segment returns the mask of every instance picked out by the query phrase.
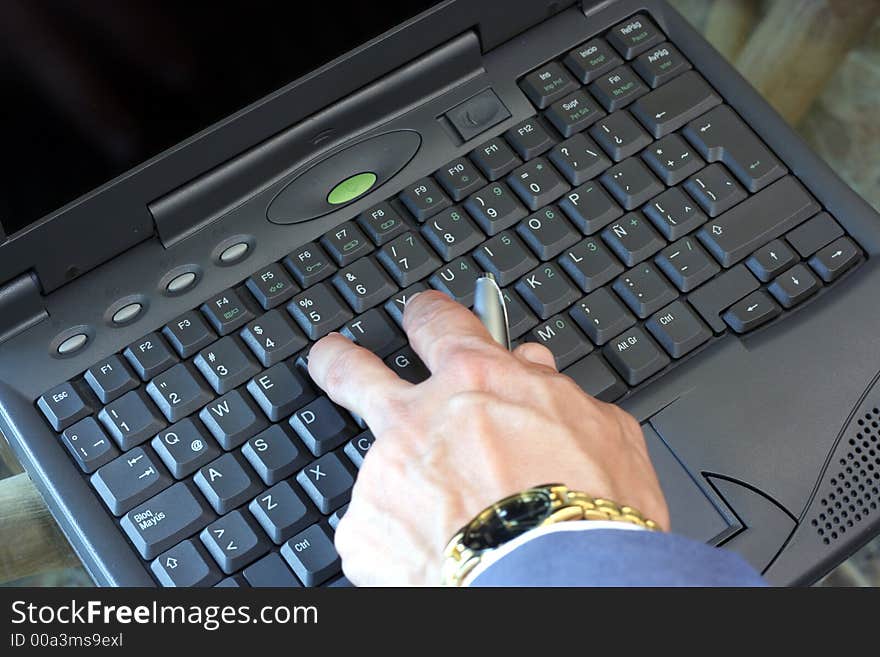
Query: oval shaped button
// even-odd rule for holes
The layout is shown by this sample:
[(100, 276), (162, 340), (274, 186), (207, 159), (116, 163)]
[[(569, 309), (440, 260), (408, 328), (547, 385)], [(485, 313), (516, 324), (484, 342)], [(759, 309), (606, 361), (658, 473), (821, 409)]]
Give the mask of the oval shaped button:
[(376, 174), (371, 172), (363, 172), (350, 177), (337, 184), (330, 192), (327, 198), (328, 203), (335, 205), (346, 203), (354, 199), (368, 191), (376, 182), (377, 178)]
[(136, 302), (124, 306), (114, 313), (112, 317), (113, 324), (124, 324), (133, 320), (136, 316), (140, 314), (143, 308), (142, 304)]
[(196, 279), (196, 274), (193, 272), (187, 272), (177, 276), (167, 283), (166, 288), (166, 292), (173, 294), (179, 293), (192, 286)]
[(66, 339), (57, 346), (57, 353), (60, 355), (69, 355), (83, 348), (88, 340), (88, 336), (82, 332)]
[(245, 255), (249, 248), (248, 242), (239, 242), (228, 247), (220, 254), (219, 258), (221, 262), (225, 264), (234, 262), (240, 259)]

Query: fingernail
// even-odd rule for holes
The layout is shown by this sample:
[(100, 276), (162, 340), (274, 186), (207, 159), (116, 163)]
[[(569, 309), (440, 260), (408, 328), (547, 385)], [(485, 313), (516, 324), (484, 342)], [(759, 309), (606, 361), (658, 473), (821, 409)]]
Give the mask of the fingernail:
[(408, 298), (405, 305), (408, 305), (422, 293), (421, 291), (417, 291)]

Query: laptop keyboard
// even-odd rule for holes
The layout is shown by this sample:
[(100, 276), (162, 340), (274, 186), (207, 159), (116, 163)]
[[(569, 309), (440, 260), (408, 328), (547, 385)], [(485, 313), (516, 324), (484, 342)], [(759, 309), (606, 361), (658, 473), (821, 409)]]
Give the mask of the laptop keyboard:
[(36, 403), (107, 510), (162, 586), (346, 585), (333, 544), (333, 530), (344, 513), (357, 472), (374, 439), (368, 429), (316, 389), (307, 374), (307, 354), (311, 343), (335, 329), (379, 355), (399, 376), (416, 383), (430, 375), (401, 332), (402, 307), (413, 293), (433, 287), (469, 307), (479, 272), (491, 271), (504, 289), (513, 340), (545, 343), (561, 369), (600, 400), (617, 401), (723, 333), (744, 334), (775, 320), (834, 282), (865, 257), (859, 247), (647, 17), (638, 15), (524, 76), (520, 83), (537, 113), (384, 201), (228, 289), (43, 395)]

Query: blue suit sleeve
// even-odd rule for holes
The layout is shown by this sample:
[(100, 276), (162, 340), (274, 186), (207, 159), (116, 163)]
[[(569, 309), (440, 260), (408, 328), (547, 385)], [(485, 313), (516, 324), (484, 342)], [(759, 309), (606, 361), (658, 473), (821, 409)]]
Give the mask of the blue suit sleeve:
[(697, 542), (678, 535), (658, 532), (605, 529), (558, 532), (537, 536), (490, 564), (471, 581), (470, 586), (539, 586), (560, 587), (605, 586), (616, 587), (639, 586), (691, 586), (750, 587), (767, 585), (760, 575), (737, 554)]

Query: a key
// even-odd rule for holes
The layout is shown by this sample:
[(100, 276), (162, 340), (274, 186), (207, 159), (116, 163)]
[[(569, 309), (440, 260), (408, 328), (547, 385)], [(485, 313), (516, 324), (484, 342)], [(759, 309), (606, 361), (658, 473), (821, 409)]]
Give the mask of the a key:
[(321, 456), (341, 446), (348, 440), (358, 433), (358, 428), (348, 413), (336, 405), (327, 396), (320, 396), (292, 415), (289, 422), (291, 426), (308, 449), (316, 456)]
[(749, 198), (723, 215), (707, 223), (696, 235), (699, 239), (723, 266), (729, 267), (747, 256), (760, 246), (782, 235), (787, 231), (815, 213), (820, 209), (816, 201), (794, 177), (787, 176)]
[(737, 177), (742, 185), (752, 193), (757, 192), (787, 173), (786, 169), (757, 136), (735, 113), (729, 106), (722, 105), (694, 120), (682, 132), (708, 162), (721, 161)]
[(720, 271), (718, 264), (708, 255), (693, 237), (685, 237), (662, 250), (655, 260), (656, 264), (663, 272), (676, 286), (681, 292), (689, 292), (708, 280)]
[(164, 326), (162, 332), (165, 337), (177, 353), (180, 358), (189, 358), (218, 338), (206, 322), (202, 314), (194, 310), (189, 310)]
[(567, 183), (545, 158), (541, 157), (524, 164), (513, 171), (507, 178), (507, 182), (527, 207), (534, 211), (556, 199), (571, 188)]
[(768, 290), (784, 308), (790, 308), (800, 303), (817, 292), (822, 286), (808, 268), (802, 264), (798, 264), (780, 275), (768, 286)]
[(843, 235), (843, 230), (837, 222), (826, 212), (821, 212), (791, 231), (785, 236), (786, 240), (803, 258), (807, 258), (820, 249)]
[(461, 156), (441, 168), (434, 175), (435, 177), (454, 202), (459, 202), (485, 185), (487, 181), (479, 172), (471, 161)]
[(664, 42), (636, 58), (632, 65), (634, 69), (652, 88), (656, 88), (684, 71), (691, 69), (691, 65), (678, 50), (677, 48), (668, 42)]
[(653, 22), (643, 14), (638, 14), (614, 26), (605, 38), (627, 59), (630, 59), (663, 41), (663, 35)]
[(631, 210), (645, 203), (653, 197), (664, 191), (663, 185), (649, 170), (639, 158), (631, 157), (621, 162), (605, 172), (600, 178), (602, 182), (623, 208)]
[(259, 432), (267, 426), (267, 422), (263, 414), (257, 407), (250, 395), (244, 393), (240, 390), (232, 390), (204, 407), (199, 414), (201, 420), (213, 436), (225, 450), (234, 449)]
[(664, 247), (667, 244), (640, 213), (628, 213), (619, 220), (605, 228), (602, 233), (602, 238), (624, 264), (631, 267), (652, 255)]
[(656, 227), (668, 241), (677, 240), (700, 226), (707, 221), (707, 217), (693, 200), (678, 187), (667, 190), (656, 197), (648, 204), (643, 209), (644, 214), (649, 217)]
[(86, 417), (63, 431), (62, 440), (73, 458), (84, 472), (91, 473), (117, 456), (119, 452), (93, 417)]
[(294, 588), (301, 587), (301, 583), (296, 578), (277, 552), (272, 552), (244, 569), (243, 575), (249, 586), (255, 588)]
[(563, 174), (570, 184), (579, 185), (597, 176), (611, 165), (611, 161), (593, 140), (581, 133), (578, 133), (554, 147), (547, 156), (555, 167)]
[(680, 128), (722, 102), (721, 97), (712, 89), (701, 75), (694, 71), (688, 71), (638, 99), (631, 107), (631, 111), (656, 139)]
[(565, 137), (569, 137), (583, 130), (600, 118), (607, 114), (584, 89), (579, 89), (552, 104), (544, 114), (552, 125)]
[(590, 133), (599, 145), (617, 162), (635, 154), (651, 143), (652, 139), (632, 116), (625, 109), (613, 113), (591, 128)]
[(358, 215), (358, 222), (360, 226), (377, 246), (381, 246), (409, 229), (398, 211), (387, 202), (382, 202)]
[(535, 116), (519, 123), (505, 132), (505, 137), (522, 160), (529, 160), (544, 153), (554, 145), (555, 141), (548, 131)]
[(759, 282), (743, 264), (739, 264), (706, 283), (688, 295), (688, 302), (695, 308), (706, 323), (712, 328), (715, 333), (720, 333), (724, 331), (725, 325), (720, 316), (721, 312), (760, 287)]
[(585, 292), (590, 292), (610, 281), (625, 270), (620, 263), (600, 240), (595, 238), (588, 238), (569, 248), (560, 258), (558, 262), (575, 283)]
[(486, 178), (490, 181), (498, 180), (520, 165), (521, 161), (503, 138), (495, 137), (482, 144), (471, 152), (470, 157)]
[(154, 332), (129, 345), (123, 352), (124, 356), (143, 381), (147, 381), (178, 362), (177, 357), (173, 354), (159, 334)]
[[(360, 468), (367, 453), (376, 439), (370, 431), (366, 431), (361, 434), (351, 439), (345, 446), (343, 451), (355, 468)], [(331, 517), (331, 527), (332, 525), (332, 519)]]
[(363, 258), (341, 270), (333, 277), (333, 283), (339, 293), (357, 313), (361, 313), (374, 306), (381, 304), (398, 289), (394, 283), (380, 266), (370, 258)]
[(153, 561), (150, 566), (152, 571), (163, 587), (210, 587), (219, 582), (222, 576), (202, 545), (196, 539), (190, 539), (182, 542), (162, 554)]
[(746, 264), (752, 272), (756, 276), (763, 282), (767, 282), (795, 263), (797, 258), (792, 250), (786, 243), (779, 239), (775, 239), (757, 250), (746, 260)]
[(744, 190), (721, 164), (715, 163), (709, 165), (699, 172), (693, 175), (685, 182), (684, 187), (710, 217), (715, 217), (730, 209), (748, 196)]
[(270, 545), (251, 517), (240, 510), (236, 510), (208, 525), (200, 534), (201, 540), (225, 574), (230, 574), (244, 567), (263, 555), (269, 550)]
[(301, 290), (292, 280), (287, 271), (278, 263), (273, 263), (259, 270), (247, 279), (246, 286), (251, 293), (264, 310), (269, 310), (280, 305)]
[(592, 351), (593, 347), (577, 327), (574, 321), (563, 314), (558, 314), (538, 326), (531, 331), (527, 340), (541, 344), (549, 348), (554, 357), (557, 369), (562, 370)]
[(520, 279), (516, 285), (516, 290), (540, 318), (545, 320), (565, 309), (577, 300), (580, 296), (576, 287), (572, 284), (555, 263), (544, 263)]
[(587, 84), (602, 74), (624, 63), (616, 52), (612, 49), (604, 39), (595, 38), (570, 51), (564, 59), (564, 63), (574, 76), (583, 84)]
[(252, 438), (248, 440), (242, 448), (242, 453), (266, 485), (273, 485), (292, 475), (306, 465), (311, 457), (298, 443), (293, 437), (293, 432), (285, 424), (276, 424), (269, 427)]
[(387, 356), (406, 344), (406, 339), (397, 329), (385, 312), (380, 309), (374, 308), (357, 317), (346, 324), (341, 330), (341, 334), (383, 358)]
[(244, 295), (240, 295), (236, 290), (228, 289), (205, 302), (201, 307), (202, 312), (219, 335), (227, 335), (239, 329), (246, 323), (255, 317), (254, 313), (248, 306), (244, 300)]
[(521, 336), (538, 323), (538, 319), (525, 304), (517, 293), (508, 288), (502, 290), (502, 295), (506, 306), (508, 321), (510, 338), (515, 339)]
[(247, 385), (247, 389), (269, 420), (276, 422), (287, 416), (313, 399), (316, 395), (315, 391), (309, 380), (287, 361), (276, 365), (255, 376)]
[(486, 234), (492, 236), (510, 227), (528, 214), (528, 210), (522, 205), (507, 185), (500, 183), (493, 183), (469, 197), (465, 204), (465, 208)]
[(269, 367), (291, 356), (307, 346), (308, 341), (298, 327), (293, 324), (287, 312), (281, 309), (276, 309), (268, 312), (247, 324), (241, 331), (240, 336), (263, 366)]
[(347, 510), (349, 505), (347, 504), (333, 512), (328, 519), (328, 523), (335, 532), (339, 523)]
[(226, 453), (198, 470), (193, 479), (195, 483), (211, 505), (218, 514), (225, 514), (253, 498), (261, 490), (261, 484), (239, 453)]
[(759, 290), (752, 293), (729, 308), (723, 315), (723, 319), (736, 333), (744, 333), (754, 329), (780, 315), (783, 310), (764, 292)]
[(599, 354), (595, 353), (581, 359), (561, 372), (570, 377), (588, 394), (602, 401), (612, 402), (620, 398), (627, 390), (627, 386)]
[(622, 215), (623, 211), (611, 197), (602, 185), (595, 180), (586, 183), (572, 190), (560, 201), (559, 206), (576, 227), (584, 234), (591, 235)]
[(446, 294), (455, 301), (467, 307), (473, 306), (476, 281), (481, 272), (471, 258), (464, 256), (444, 265), (430, 277), (429, 282), (432, 287)]
[(293, 251), (284, 258), (283, 263), (288, 270), (292, 273), (301, 287), (306, 288), (330, 276), (336, 271), (336, 267), (329, 257), (319, 245), (314, 242), (310, 242)]
[(91, 477), (90, 481), (112, 514), (119, 516), (163, 490), (173, 482), (171, 478), (155, 456), (147, 449), (136, 447), (98, 469)]
[(678, 296), (677, 292), (656, 269), (652, 264), (644, 263), (620, 275), (613, 285), (615, 291), (627, 304), (636, 315), (643, 319), (672, 301)]
[(57, 431), (61, 431), (76, 422), (90, 415), (94, 411), (93, 402), (82, 383), (66, 382), (48, 391), (39, 398), (37, 405), (52, 427)]
[(349, 501), (352, 487), (354, 483), (354, 477), (336, 452), (330, 452), (312, 462), (296, 475), (296, 479), (309, 496), (317, 508), (326, 515)]
[(410, 232), (397, 237), (391, 242), (382, 247), (379, 253), (379, 260), (397, 282), (400, 287), (406, 287), (426, 277), (440, 265), (441, 261), (427, 245), (419, 235)]
[(182, 479), (188, 476), (204, 465), (212, 461), (220, 455), (220, 450), (215, 441), (210, 437), (202, 424), (193, 418), (186, 418), (160, 431), (151, 441), (151, 446), (175, 479)]
[(465, 211), (460, 206), (454, 206), (422, 224), (421, 232), (425, 238), (444, 260), (448, 262), (467, 253), (480, 244), (485, 238), (482, 232), (478, 229)]
[(532, 102), (541, 110), (573, 90), (577, 88), (577, 84), (568, 72), (558, 62), (550, 62), (542, 67), (531, 72), (520, 81), (520, 86)]
[(281, 554), (299, 579), (307, 586), (317, 586), (339, 572), (341, 568), (341, 561), (337, 553), (329, 532), (320, 522), (312, 526), (288, 540), (281, 548)]
[(338, 226), (324, 235), (321, 239), (321, 244), (326, 251), (333, 259), (339, 267), (345, 267), (373, 250), (373, 246), (360, 229), (352, 220)]
[(603, 353), (608, 361), (629, 385), (633, 386), (637, 385), (658, 372), (669, 364), (670, 359), (641, 328), (635, 327), (625, 332), (604, 346)]
[(600, 345), (604, 344), (623, 331), (633, 326), (636, 322), (635, 318), (621, 301), (607, 288), (600, 288), (580, 300), (570, 311), (570, 315), (575, 321), (584, 333), (586, 333), (595, 344)]
[(553, 206), (548, 206), (522, 221), (517, 227), (517, 232), (540, 260), (548, 260), (555, 257), (580, 240), (580, 233), (568, 222), (560, 211)]
[(590, 85), (589, 89), (591, 93), (603, 106), (609, 112), (615, 111), (632, 102), (649, 91), (646, 86), (630, 67), (624, 65), (600, 76)]
[(645, 327), (672, 357), (678, 359), (689, 353), (707, 341), (713, 336), (711, 331), (684, 302), (677, 300), (654, 314), (646, 323)]
[(112, 355), (89, 368), (85, 373), (84, 378), (100, 401), (105, 404), (127, 392), (138, 387), (139, 382), (125, 362), (118, 355)]
[(212, 399), (213, 395), (191, 363), (179, 363), (168, 370), (156, 376), (146, 387), (147, 392), (169, 422), (176, 422), (197, 411)]
[(428, 289), (424, 283), (415, 283), (404, 289), (394, 294), (384, 305), (384, 309), (399, 327), (402, 327), (403, 313), (409, 299), (417, 293)]
[(223, 394), (244, 383), (261, 369), (237, 337), (231, 336), (226, 336), (198, 353), (193, 362), (217, 394)]
[(182, 540), (196, 533), (213, 520), (215, 516), (201, 497), (196, 492), (191, 481), (175, 483), (154, 497), (129, 511), (121, 520), (121, 526), (143, 559), (153, 559)]
[(445, 208), (450, 206), (452, 202), (433, 178), (423, 178), (402, 191), (399, 198), (410, 212), (419, 222), (423, 222)]
[(818, 251), (809, 261), (810, 267), (827, 283), (834, 281), (844, 273), (858, 263), (862, 253), (849, 238), (843, 237), (835, 241)]
[(131, 391), (104, 407), (98, 414), (98, 418), (122, 451), (126, 451), (152, 437), (165, 426), (165, 422), (159, 414), (142, 389)]
[(311, 340), (318, 340), (329, 332), (337, 329), (354, 316), (346, 304), (340, 299), (338, 295), (326, 282), (322, 282), (297, 295), (286, 307), (288, 311)]
[(385, 364), (404, 380), (414, 384), (420, 383), (428, 378), (431, 375), (427, 368), (411, 348), (407, 345), (384, 360)]
[(657, 141), (651, 148), (644, 151), (642, 157), (656, 175), (668, 186), (676, 185), (704, 167), (705, 163), (696, 151), (677, 134), (670, 134)]
[(257, 496), (249, 505), (249, 510), (272, 541), (279, 545), (318, 520), (319, 516), (309, 503), (305, 501), (289, 482), (282, 481)]

